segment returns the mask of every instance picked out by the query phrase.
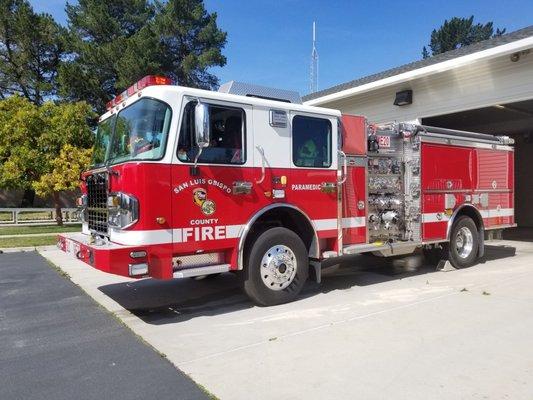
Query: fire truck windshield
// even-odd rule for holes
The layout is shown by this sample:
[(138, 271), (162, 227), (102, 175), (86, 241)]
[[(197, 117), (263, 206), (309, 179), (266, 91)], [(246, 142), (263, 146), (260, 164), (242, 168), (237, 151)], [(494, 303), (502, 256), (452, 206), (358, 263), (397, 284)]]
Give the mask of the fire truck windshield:
[(98, 127), (93, 154), (92, 166), (96, 167), (106, 164), (115, 164), (132, 160), (157, 160), (163, 158), (171, 119), (171, 109), (167, 104), (158, 100), (149, 98), (143, 98), (123, 109), (117, 114), (101, 122)]

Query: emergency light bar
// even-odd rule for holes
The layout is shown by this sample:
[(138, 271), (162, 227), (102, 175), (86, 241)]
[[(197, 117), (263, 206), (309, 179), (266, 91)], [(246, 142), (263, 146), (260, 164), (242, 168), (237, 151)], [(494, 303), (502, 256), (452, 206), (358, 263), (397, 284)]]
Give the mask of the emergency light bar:
[(106, 103), (107, 111), (118, 105), (136, 93), (149, 86), (160, 85), (171, 85), (172, 81), (170, 78), (162, 76), (151, 75), (147, 75), (137, 82), (125, 90), (120, 94), (114, 97), (113, 99)]

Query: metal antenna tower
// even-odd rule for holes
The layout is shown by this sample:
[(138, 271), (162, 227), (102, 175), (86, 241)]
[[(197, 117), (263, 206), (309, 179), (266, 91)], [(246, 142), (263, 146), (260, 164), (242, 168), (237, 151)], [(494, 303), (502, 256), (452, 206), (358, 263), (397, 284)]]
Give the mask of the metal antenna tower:
[(318, 89), (318, 58), (319, 60), (318, 52), (316, 48), (316, 22), (313, 22), (313, 34), (312, 51), (311, 55), (310, 76), (310, 88), (309, 86), (310, 93), (315, 93)]

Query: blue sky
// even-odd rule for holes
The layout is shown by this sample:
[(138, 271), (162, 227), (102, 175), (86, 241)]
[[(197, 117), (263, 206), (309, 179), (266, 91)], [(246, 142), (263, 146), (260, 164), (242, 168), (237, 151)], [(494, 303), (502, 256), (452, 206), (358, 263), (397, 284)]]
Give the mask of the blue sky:
[[(432, 29), (439, 26), (448, 17), (474, 15), (477, 22), (494, 21), (495, 27), (504, 27), (510, 32), (533, 24), (533, 0), (506, 0), (386, 1), (255, 0), (205, 0), (207, 10), (217, 12), (220, 27), (228, 32), (228, 42), (224, 52), (228, 60), (227, 66), (212, 69), (222, 83), (231, 80), (235, 80), (295, 90), (303, 94), (308, 93), (312, 21), (316, 20), (319, 58), (319, 90), (337, 84), (420, 59), (422, 46), (427, 44)], [(51, 13), (59, 23), (65, 23), (64, 0), (32, 0), (35, 10)]]

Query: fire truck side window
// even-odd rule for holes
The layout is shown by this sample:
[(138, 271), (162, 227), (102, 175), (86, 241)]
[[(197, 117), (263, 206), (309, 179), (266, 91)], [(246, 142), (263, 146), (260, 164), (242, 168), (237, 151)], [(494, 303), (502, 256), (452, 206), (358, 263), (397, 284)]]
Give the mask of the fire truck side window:
[(331, 144), (332, 128), (329, 120), (304, 116), (294, 116), (292, 124), (293, 158), (294, 165), (298, 167), (305, 167), (326, 168), (331, 166)]
[[(245, 161), (245, 153), (244, 149), (245, 137), (244, 110), (238, 108), (214, 105), (209, 105), (210, 125), (211, 138), (210, 145), (202, 151), (198, 161), (202, 163), (233, 164), (243, 164)], [(185, 107), (181, 125), (178, 143), (177, 155), (180, 161), (187, 162), (193, 162), (198, 151), (194, 143), (195, 130), (194, 125), (194, 117), (196, 102), (194, 101), (188, 103)]]

